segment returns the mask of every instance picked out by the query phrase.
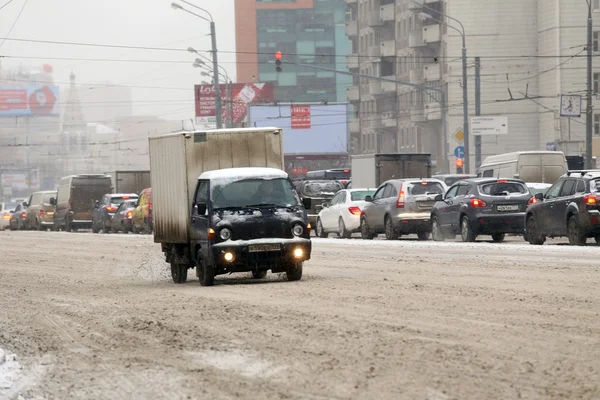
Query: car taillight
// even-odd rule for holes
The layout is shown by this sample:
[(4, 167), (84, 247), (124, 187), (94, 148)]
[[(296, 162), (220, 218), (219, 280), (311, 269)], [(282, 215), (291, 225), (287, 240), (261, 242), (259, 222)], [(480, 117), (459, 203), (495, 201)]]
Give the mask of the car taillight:
[(405, 193), (403, 190), (403, 184), (402, 184), (398, 198), (397, 197), (396, 207), (401, 209), (405, 207)]
[(360, 208), (356, 206), (349, 207), (349, 212), (354, 215), (359, 215), (361, 214), (361, 210)]
[(132, 218), (132, 212), (130, 211), (128, 212), (127, 213), (127, 218), (130, 219)]
[(4, 214), (3, 217), (3, 219), (9, 219), (11, 218), (10, 214)]
[(539, 201), (534, 197), (533, 197), (529, 199), (528, 204), (529, 205), (537, 203)]
[(149, 205), (149, 210), (152, 210), (153, 207), (151, 202)]
[(111, 212), (116, 211), (116, 208), (111, 206), (106, 206), (105, 209), (107, 212)]
[(584, 198), (584, 200), (585, 204), (589, 206), (589, 205), (593, 206), (597, 205), (598, 201), (598, 197), (597, 199), (596, 196), (592, 195), (586, 195)]
[(27, 213), (26, 212), (22, 212), (21, 215), (22, 218), (26, 218), (27, 217)]
[(45, 211), (44, 210), (40, 210), (40, 214), (39, 212), (40, 217), (44, 217), (45, 215)]
[(478, 199), (472, 199), (470, 203), (472, 207), (478, 208), (487, 207), (487, 203), (482, 200)]

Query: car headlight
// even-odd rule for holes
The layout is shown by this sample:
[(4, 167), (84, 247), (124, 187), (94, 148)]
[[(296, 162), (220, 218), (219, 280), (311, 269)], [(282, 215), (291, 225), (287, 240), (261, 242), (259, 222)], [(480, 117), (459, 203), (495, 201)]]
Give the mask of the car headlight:
[(223, 228), (222, 230), (221, 228), (219, 235), (222, 240), (228, 240), (231, 238), (232, 234), (231, 230), (227, 228)]
[(302, 235), (304, 233), (304, 229), (302, 225), (298, 224), (296, 224), (292, 229), (292, 231), (293, 235), (298, 237)]

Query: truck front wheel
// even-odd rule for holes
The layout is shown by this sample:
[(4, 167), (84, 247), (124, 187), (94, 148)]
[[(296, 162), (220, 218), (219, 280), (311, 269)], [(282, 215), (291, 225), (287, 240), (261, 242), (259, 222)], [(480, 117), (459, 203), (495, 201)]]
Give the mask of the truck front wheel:
[(196, 262), (197, 273), (201, 286), (214, 286), (215, 271), (213, 266), (207, 264), (205, 261), (201, 251), (199, 251), (197, 257), (197, 264)]
[(188, 269), (186, 265), (178, 264), (174, 262), (171, 262), (171, 272), (172, 278), (174, 283), (178, 284), (182, 284), (186, 282), (187, 280), (187, 275)]
[(295, 263), (289, 263), (286, 269), (286, 274), (288, 281), (297, 281), (301, 280), (302, 276), (303, 268), (303, 264), (302, 262), (299, 262)]

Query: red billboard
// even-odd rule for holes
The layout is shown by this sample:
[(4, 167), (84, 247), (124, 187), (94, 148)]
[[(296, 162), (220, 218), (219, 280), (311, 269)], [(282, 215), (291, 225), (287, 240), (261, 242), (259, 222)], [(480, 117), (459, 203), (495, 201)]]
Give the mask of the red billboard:
[(291, 105), (291, 129), (311, 129), (311, 109), (310, 105)]
[[(273, 85), (269, 83), (237, 83), (232, 85), (233, 109), (233, 118), (235, 123), (241, 123), (246, 119), (248, 112), (248, 107), (253, 104), (262, 103), (272, 103), (274, 100), (274, 94)], [(196, 117), (197, 121), (208, 122), (211, 117), (216, 117), (216, 112), (215, 89), (213, 85), (195, 85), (195, 103)], [(231, 101), (227, 96), (226, 85), (221, 84), (220, 89), (222, 104), (222, 116), (225, 120), (226, 106)]]

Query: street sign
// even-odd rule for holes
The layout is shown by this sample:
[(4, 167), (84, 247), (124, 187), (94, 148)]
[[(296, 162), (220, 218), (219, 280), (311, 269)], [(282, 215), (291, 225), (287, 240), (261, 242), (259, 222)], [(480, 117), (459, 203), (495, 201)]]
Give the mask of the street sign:
[(546, 145), (546, 150), (549, 151), (557, 151), (557, 147), (555, 142), (547, 142)]
[(463, 146), (457, 146), (454, 150), (454, 154), (456, 158), (463, 159), (465, 156), (465, 147)]
[(462, 129), (459, 129), (455, 132), (454, 137), (459, 143), (462, 143), (464, 140), (464, 133)]
[(505, 116), (480, 116), (471, 118), (472, 134), (476, 136), (493, 135), (504, 135), (508, 134), (508, 118)]
[(560, 115), (563, 117), (573, 117), (577, 118), (581, 117), (582, 99), (582, 95), (561, 95), (561, 102)]

